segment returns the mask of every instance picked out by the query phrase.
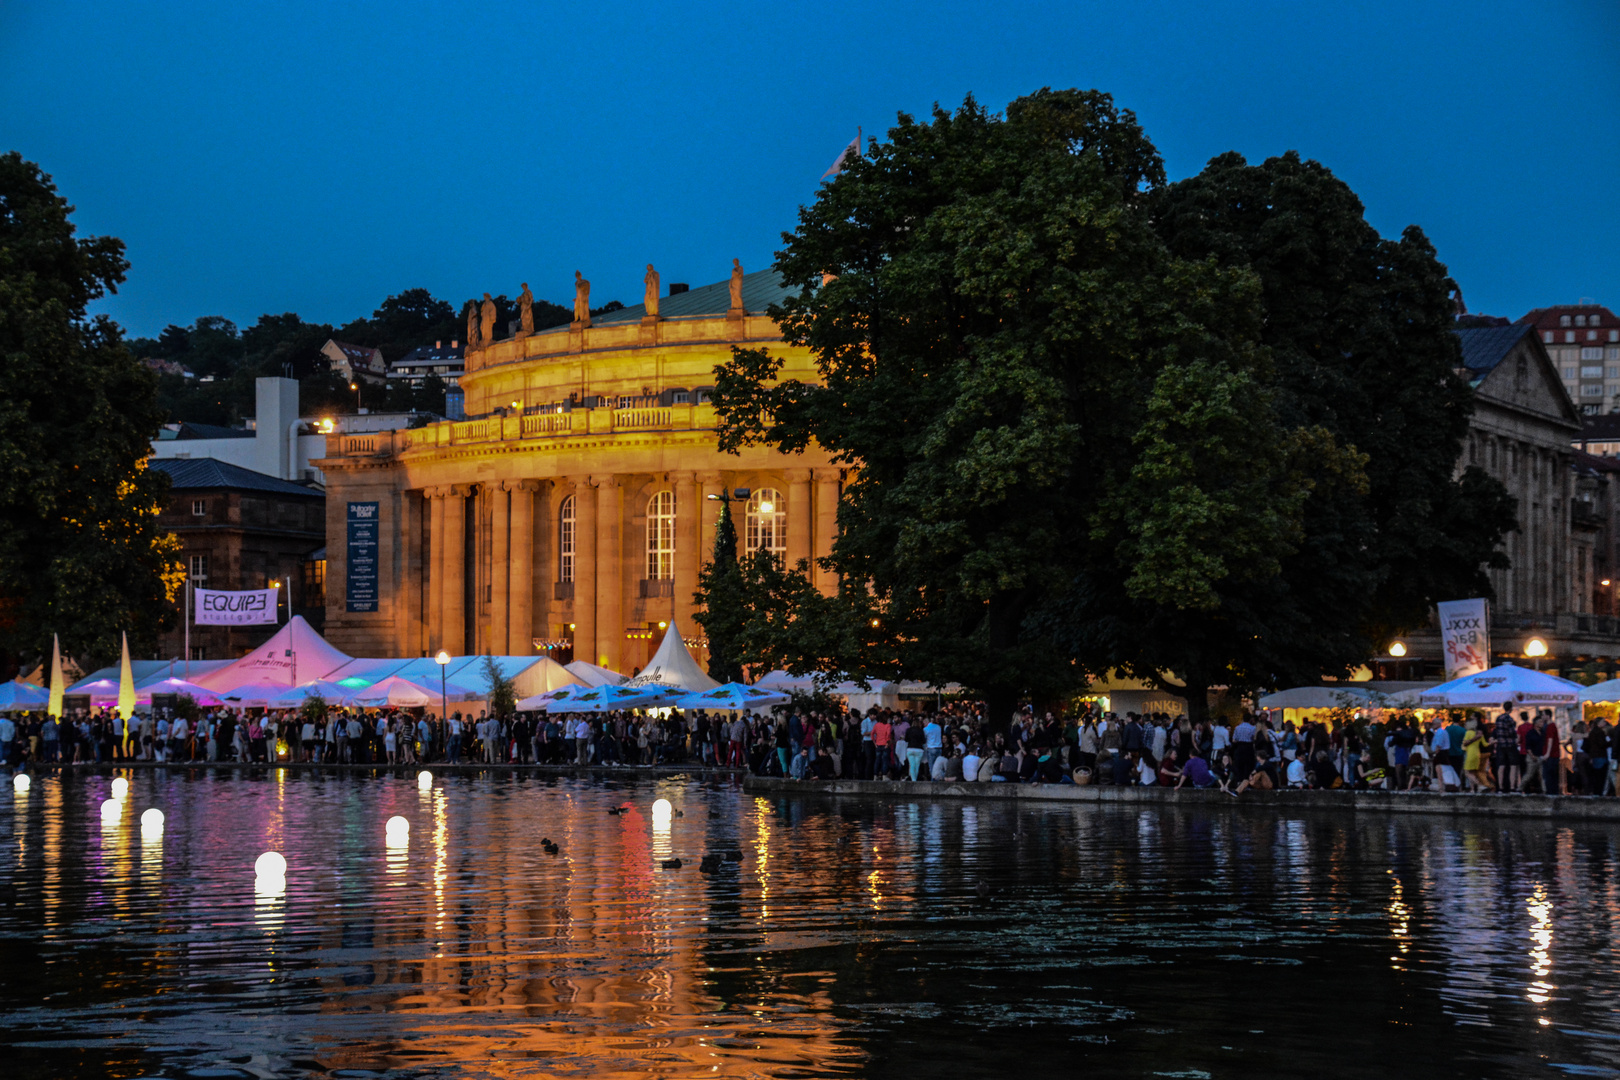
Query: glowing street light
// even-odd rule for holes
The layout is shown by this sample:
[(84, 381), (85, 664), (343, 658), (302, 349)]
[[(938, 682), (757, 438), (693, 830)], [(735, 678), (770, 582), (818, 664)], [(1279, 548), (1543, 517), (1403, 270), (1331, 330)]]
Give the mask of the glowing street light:
[(1548, 654), (1548, 647), (1546, 642), (1539, 637), (1533, 637), (1526, 642), (1524, 650), (1525, 655), (1535, 660), (1535, 668), (1539, 671), (1540, 660)]
[(435, 657), (436, 663), (440, 666), (441, 674), (441, 723), (447, 722), (448, 715), (447, 704), (446, 675), (446, 668), (451, 658), (446, 650), (440, 649)]
[(1403, 642), (1396, 640), (1389, 647), (1388, 651), (1390, 656), (1397, 658), (1404, 657), (1407, 653), (1407, 648)]

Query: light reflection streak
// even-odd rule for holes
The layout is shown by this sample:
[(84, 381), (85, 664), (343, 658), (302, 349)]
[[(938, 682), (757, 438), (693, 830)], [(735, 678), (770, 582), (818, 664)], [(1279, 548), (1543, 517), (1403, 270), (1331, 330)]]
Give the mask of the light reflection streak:
[(1391, 898), (1387, 909), (1391, 922), (1391, 933), (1395, 940), (1397, 955), (1389, 957), (1397, 971), (1402, 969), (1410, 951), (1411, 943), (1410, 923), (1411, 917), (1411, 910), (1404, 899), (1404, 889), (1400, 878), (1395, 876), (1393, 871), (1388, 871), (1392, 876)]
[(755, 819), (755, 876), (759, 891), (760, 923), (770, 919), (770, 871), (771, 839), (770, 808), (768, 801), (757, 797), (754, 801)]
[(1533, 1004), (1546, 1005), (1557, 987), (1547, 981), (1552, 969), (1551, 949), (1553, 942), (1552, 907), (1544, 884), (1538, 882), (1525, 903), (1530, 919), (1530, 931), (1531, 947), (1529, 951), (1531, 981), (1527, 984), (1526, 996)]

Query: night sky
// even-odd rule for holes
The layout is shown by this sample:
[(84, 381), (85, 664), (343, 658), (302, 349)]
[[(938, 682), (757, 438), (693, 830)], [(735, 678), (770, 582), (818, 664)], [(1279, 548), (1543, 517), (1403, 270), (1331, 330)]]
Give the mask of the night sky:
[(973, 95), (993, 109), (1040, 86), (1101, 88), (1135, 111), (1176, 179), (1229, 148), (1256, 160), (1291, 148), (1327, 164), (1362, 196), (1373, 224), (1387, 236), (1414, 222), (1426, 229), (1474, 310), (1515, 317), (1532, 307), (1587, 298), (1620, 307), (1620, 11), (1616, 0), (1545, 0), (1541, 4), (1369, 2), (1351, 4), (1159, 2), (637, 5), (608, 3), (138, 4), (0, 0), (0, 150), (17, 149), (55, 176), (83, 231), (123, 237), (133, 264), (127, 285), (101, 307), (138, 335), (214, 313), (248, 325), (263, 311), (338, 323), (369, 312), (388, 294), (421, 284), (454, 303), (484, 291), (515, 294), (526, 280), (538, 296), (568, 303), (575, 268), (593, 281), (592, 302), (638, 301), (645, 262), (656, 263), (666, 283), (720, 281), (736, 256), (748, 270), (764, 268), (832, 160), (858, 129), (881, 135), (900, 110), (917, 113)]

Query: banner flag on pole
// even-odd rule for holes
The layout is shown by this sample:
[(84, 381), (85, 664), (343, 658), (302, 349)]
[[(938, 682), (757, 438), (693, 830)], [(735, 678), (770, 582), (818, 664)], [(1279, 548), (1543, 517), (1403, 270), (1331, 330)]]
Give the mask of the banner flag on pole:
[(196, 625), (239, 625), (272, 624), (279, 622), (277, 598), (278, 589), (234, 591), (199, 589), (194, 590), (195, 620)]
[(1489, 635), (1488, 602), (1482, 598), (1438, 603), (1437, 608), (1440, 622), (1447, 681), (1483, 672), (1491, 667), (1491, 655)]
[(839, 173), (848, 157), (852, 154), (859, 157), (861, 153), (860, 143), (861, 137), (859, 131), (857, 136), (841, 151), (831, 166), (823, 175), (821, 179), (824, 180)]

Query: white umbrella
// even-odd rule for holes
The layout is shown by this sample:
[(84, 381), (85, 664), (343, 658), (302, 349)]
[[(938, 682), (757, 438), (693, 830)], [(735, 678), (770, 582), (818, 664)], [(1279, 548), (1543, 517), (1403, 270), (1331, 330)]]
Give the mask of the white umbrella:
[(217, 695), (231, 705), (240, 708), (263, 708), (286, 707), (273, 704), (278, 697), (289, 688), (284, 684), (248, 683)]
[(602, 686), (589, 689), (561, 700), (554, 700), (546, 704), (546, 711), (554, 713), (601, 712), (623, 709), (663, 707), (671, 703), (675, 696), (663, 688), (646, 686), (642, 687)]
[(1508, 664), (1503, 664), (1489, 670), (1443, 683), (1423, 693), (1420, 702), (1426, 707), (1499, 706), (1505, 702), (1521, 705), (1544, 706), (1568, 706), (1578, 703), (1583, 688), (1580, 684), (1545, 673)]
[(351, 693), (351, 689), (327, 680), (315, 680), (301, 685), (285, 689), (271, 700), (273, 708), (300, 708), (309, 697), (318, 696), (329, 704), (336, 704)]
[(1259, 699), (1260, 707), (1268, 709), (1329, 709), (1339, 707), (1355, 707), (1368, 705), (1371, 697), (1365, 689), (1349, 687), (1297, 687), (1264, 696)]
[(545, 711), (553, 701), (564, 701), (586, 692), (590, 688), (583, 686), (564, 686), (522, 699), (516, 703), (516, 710), (521, 711)]
[(741, 710), (768, 708), (789, 702), (791, 698), (789, 694), (752, 687), (738, 683), (726, 683), (712, 690), (687, 695), (677, 698), (674, 704), (682, 709)]
[(1582, 689), (1579, 694), (1580, 702), (1585, 703), (1620, 702), (1620, 679), (1611, 679)]

